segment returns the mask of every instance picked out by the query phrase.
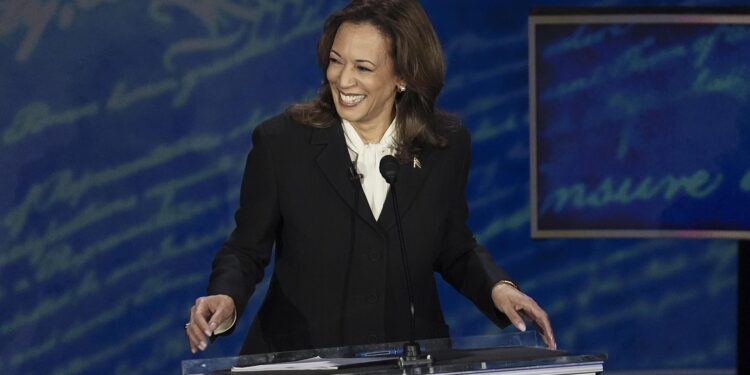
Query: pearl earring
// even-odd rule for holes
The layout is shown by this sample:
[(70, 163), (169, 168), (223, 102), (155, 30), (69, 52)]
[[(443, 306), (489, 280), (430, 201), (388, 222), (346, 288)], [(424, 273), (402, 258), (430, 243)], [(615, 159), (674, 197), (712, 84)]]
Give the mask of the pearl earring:
[(398, 88), (398, 92), (402, 93), (406, 91), (406, 87), (403, 85), (399, 85)]

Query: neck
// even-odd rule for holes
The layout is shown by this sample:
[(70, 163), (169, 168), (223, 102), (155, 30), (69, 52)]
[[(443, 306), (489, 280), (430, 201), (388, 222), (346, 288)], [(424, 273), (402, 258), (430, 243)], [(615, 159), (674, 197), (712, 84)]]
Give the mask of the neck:
[(353, 127), (361, 139), (365, 144), (374, 144), (379, 143), (392, 122), (393, 118), (390, 119), (390, 120), (372, 124), (364, 123), (359, 123), (351, 122)]
[(353, 123), (353, 126), (359, 136), (365, 144), (374, 144), (379, 143), (386, 131), (389, 126), (382, 126), (367, 128), (361, 126)]

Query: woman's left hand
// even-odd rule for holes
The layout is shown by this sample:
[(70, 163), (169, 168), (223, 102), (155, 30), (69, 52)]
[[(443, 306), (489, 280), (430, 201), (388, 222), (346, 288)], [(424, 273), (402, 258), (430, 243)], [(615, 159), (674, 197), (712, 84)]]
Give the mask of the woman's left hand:
[(556, 344), (550, 322), (546, 313), (534, 300), (509, 284), (503, 283), (498, 283), (492, 290), (491, 297), (496, 307), (507, 316), (513, 325), (521, 331), (525, 331), (526, 327), (524, 321), (525, 318), (533, 322), (539, 331), (544, 341), (550, 349), (556, 349)]

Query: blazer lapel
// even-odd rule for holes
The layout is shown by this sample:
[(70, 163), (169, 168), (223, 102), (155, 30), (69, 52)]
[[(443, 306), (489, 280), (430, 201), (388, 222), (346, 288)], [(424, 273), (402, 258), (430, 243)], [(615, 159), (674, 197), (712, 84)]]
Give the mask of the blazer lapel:
[(333, 188), (352, 210), (356, 209), (357, 213), (363, 220), (376, 229), (378, 228), (358, 180), (355, 184), (351, 181), (349, 172), (350, 160), (346, 145), (342, 127), (334, 123), (325, 128), (314, 128), (311, 140), (311, 144), (316, 144), (324, 146), (317, 158), (316, 161), (321, 170)]
[[(395, 184), (395, 188), (399, 205), (400, 215), (403, 218), (414, 202), (422, 188), (432, 166), (429, 150), (425, 150), (417, 157), (422, 167), (415, 166), (413, 161), (400, 165), (399, 175)], [(384, 230), (389, 230), (395, 223), (395, 217), (393, 209), (392, 194), (389, 192), (378, 222)]]

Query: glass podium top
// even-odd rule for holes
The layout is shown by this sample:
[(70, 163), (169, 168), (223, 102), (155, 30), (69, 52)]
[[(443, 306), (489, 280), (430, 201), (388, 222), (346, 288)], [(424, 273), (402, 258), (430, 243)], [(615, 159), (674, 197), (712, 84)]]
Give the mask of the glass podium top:
[(204, 359), (186, 360), (182, 361), (182, 375), (215, 374), (243, 374), (243, 372), (232, 372), (231, 368), (292, 362), (315, 357), (328, 358), (352, 358), (383, 357), (392, 359), (369, 364), (342, 368), (336, 370), (272, 371), (279, 374), (453, 374), (493, 373), (536, 374), (592, 374), (600, 372), (607, 355), (601, 354), (572, 354), (561, 351), (547, 349), (538, 334), (532, 331), (483, 336), (458, 337), (439, 339), (419, 340), (423, 354), (429, 354), (434, 362), (430, 365), (399, 367), (398, 360), (402, 353), (403, 342), (326, 348)]

